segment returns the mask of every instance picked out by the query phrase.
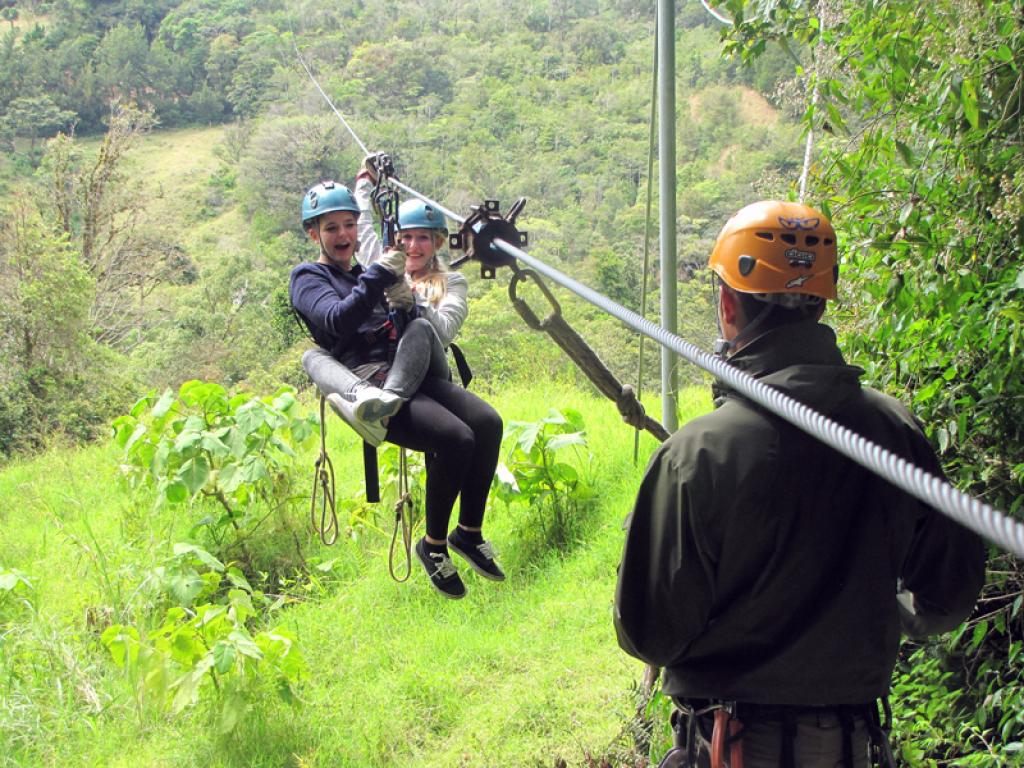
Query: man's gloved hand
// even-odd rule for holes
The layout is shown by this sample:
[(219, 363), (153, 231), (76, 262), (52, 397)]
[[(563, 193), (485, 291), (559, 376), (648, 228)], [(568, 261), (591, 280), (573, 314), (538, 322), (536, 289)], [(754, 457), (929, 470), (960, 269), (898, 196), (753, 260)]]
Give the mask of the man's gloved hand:
[(394, 248), (388, 248), (380, 257), (377, 262), (397, 277), (398, 276), (404, 284), (406, 254), (402, 250)]
[(394, 309), (406, 311), (412, 308), (415, 304), (415, 300), (409, 285), (403, 276), (397, 283), (385, 289), (384, 292), (390, 309)]

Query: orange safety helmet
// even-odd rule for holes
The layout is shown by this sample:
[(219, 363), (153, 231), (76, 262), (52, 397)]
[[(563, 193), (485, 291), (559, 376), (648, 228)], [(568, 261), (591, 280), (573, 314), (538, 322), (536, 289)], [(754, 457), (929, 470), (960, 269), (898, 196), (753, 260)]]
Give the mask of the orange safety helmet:
[(728, 286), (739, 292), (751, 294), (762, 300), (787, 306), (795, 306), (820, 299), (835, 299), (838, 274), (836, 235), (829, 219), (820, 212), (800, 203), (776, 201), (762, 201), (745, 206), (727, 222), (719, 235), (708, 264)]

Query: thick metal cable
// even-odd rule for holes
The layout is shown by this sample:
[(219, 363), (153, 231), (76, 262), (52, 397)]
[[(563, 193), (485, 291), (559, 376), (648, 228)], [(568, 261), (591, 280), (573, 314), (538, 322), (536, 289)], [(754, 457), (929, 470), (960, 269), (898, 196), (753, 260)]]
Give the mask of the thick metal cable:
[(1001, 511), (960, 491), (944, 480), (924, 470), (733, 366), (554, 269), (500, 238), (496, 238), (492, 246), (515, 258), (619, 320), (634, 330), (673, 350), (690, 362), (707, 371), (737, 391), (915, 497), (1024, 560), (1024, 525)]

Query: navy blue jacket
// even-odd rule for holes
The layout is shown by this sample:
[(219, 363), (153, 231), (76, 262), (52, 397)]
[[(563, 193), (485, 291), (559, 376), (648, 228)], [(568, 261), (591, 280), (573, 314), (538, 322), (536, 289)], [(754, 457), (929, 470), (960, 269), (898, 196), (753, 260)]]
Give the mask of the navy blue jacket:
[(305, 323), (316, 343), (345, 365), (350, 367), (369, 362), (386, 361), (388, 348), (387, 334), (379, 331), (388, 321), (388, 311), (383, 291), (397, 281), (396, 277), (381, 265), (375, 264), (366, 269), (355, 263), (349, 272), (335, 266), (316, 262), (300, 264), (291, 271), (289, 292), (292, 305)]

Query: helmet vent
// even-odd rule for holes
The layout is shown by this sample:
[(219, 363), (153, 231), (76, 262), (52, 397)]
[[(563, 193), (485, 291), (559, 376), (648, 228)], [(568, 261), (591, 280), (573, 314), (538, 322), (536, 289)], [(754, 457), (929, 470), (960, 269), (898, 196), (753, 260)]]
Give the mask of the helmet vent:
[(828, 237), (825, 237), (823, 241), (824, 245), (828, 246), (833, 244), (833, 239)]
[(742, 276), (748, 276), (753, 270), (756, 264), (756, 260), (752, 257), (748, 255), (743, 255), (739, 257), (738, 264), (739, 271)]
[(814, 235), (810, 235), (805, 237), (805, 244), (808, 246), (816, 246), (819, 242), (819, 237)]
[(790, 233), (784, 233), (780, 235), (780, 239), (786, 243), (792, 245), (796, 245), (796, 236)]
[(774, 237), (773, 233), (769, 232), (756, 232), (755, 236), (761, 239), (768, 241), (773, 241)]

